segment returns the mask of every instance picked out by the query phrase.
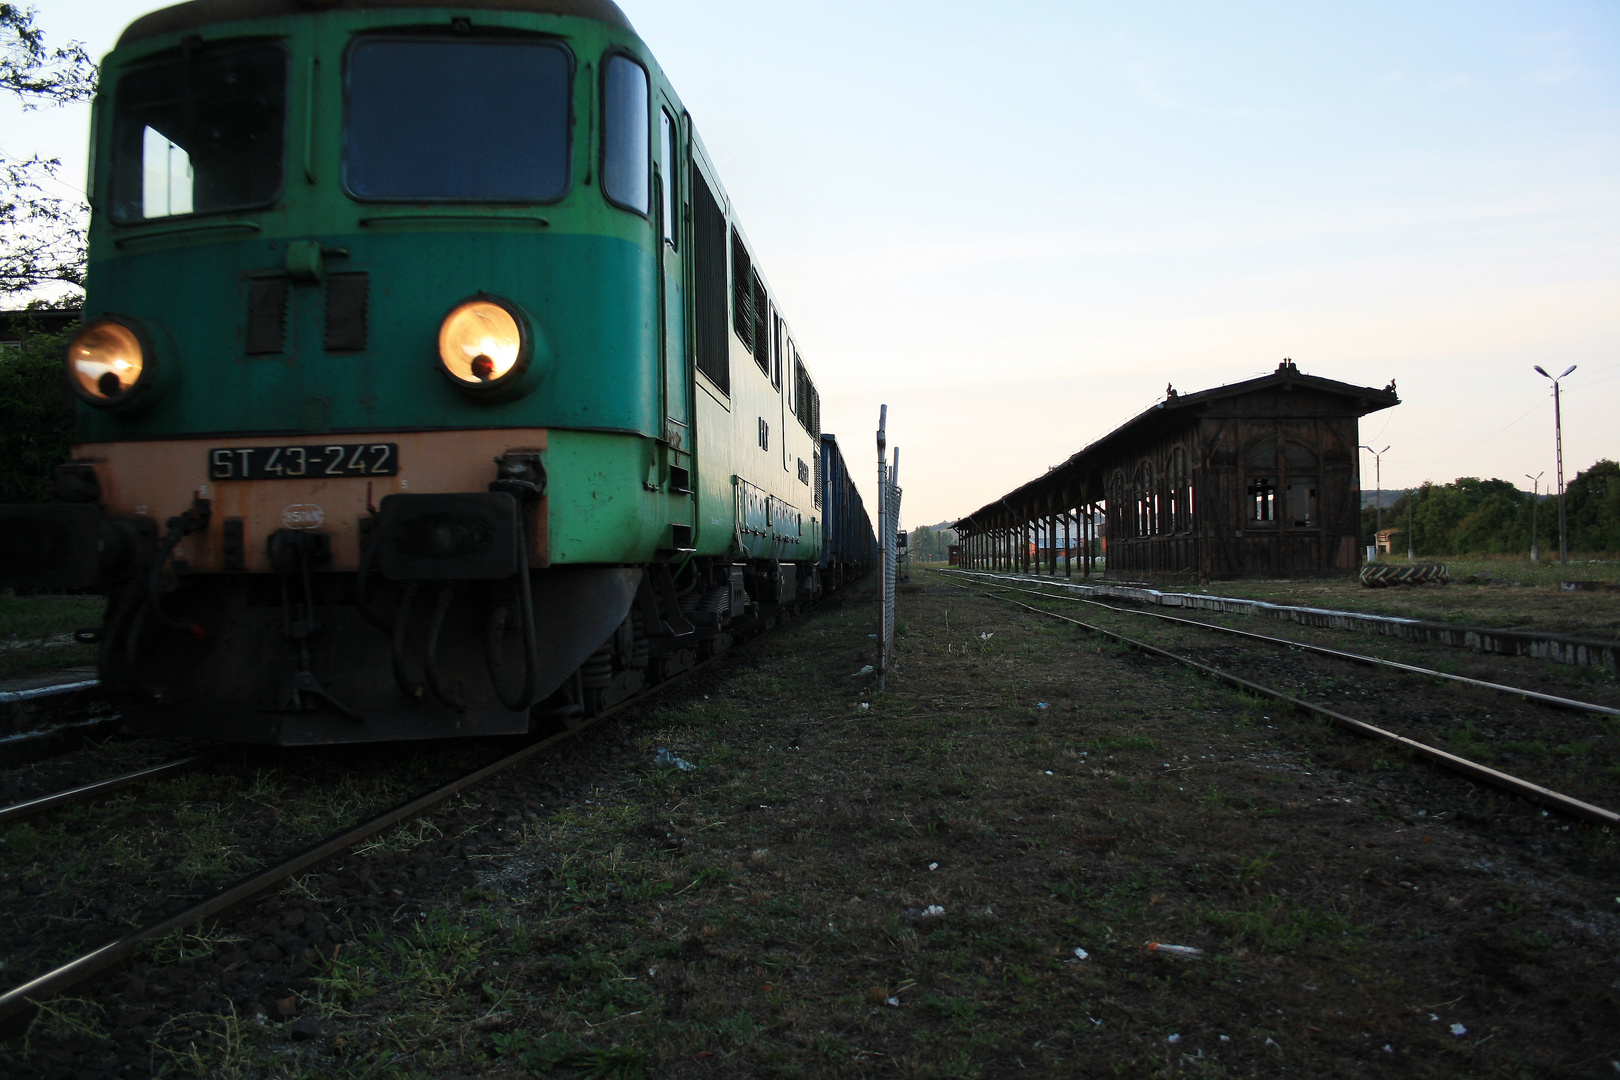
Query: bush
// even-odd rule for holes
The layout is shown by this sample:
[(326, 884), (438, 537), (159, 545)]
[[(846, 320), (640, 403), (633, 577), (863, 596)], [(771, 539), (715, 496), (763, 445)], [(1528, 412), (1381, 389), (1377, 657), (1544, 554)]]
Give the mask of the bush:
[(67, 461), (73, 434), (74, 412), (73, 399), (63, 373), (62, 355), (76, 327), (55, 332), (25, 330), (21, 347), (0, 350), (0, 460), (6, 464), (0, 471), (0, 503), (33, 503), (55, 501), (54, 467)]

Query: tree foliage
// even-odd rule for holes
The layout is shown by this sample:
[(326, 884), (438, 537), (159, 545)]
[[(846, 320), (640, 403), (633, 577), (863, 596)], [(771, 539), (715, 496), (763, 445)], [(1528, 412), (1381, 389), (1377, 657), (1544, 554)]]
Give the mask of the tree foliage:
[[(56, 282), (82, 288), (85, 265), (85, 226), (89, 209), (82, 202), (65, 200), (49, 192), (61, 167), (61, 160), (34, 155), (26, 158), (5, 157), (0, 165), (0, 297), (26, 294)], [(11, 91), (26, 112), (47, 105), (58, 105), (88, 101), (95, 92), (97, 69), (82, 44), (75, 42), (56, 48), (47, 47), (43, 31), (35, 25), (36, 10), (0, 2), (0, 89)]]
[(911, 530), (908, 535), (908, 550), (913, 558), (922, 561), (942, 561), (946, 559), (948, 545), (955, 542), (955, 534), (948, 529), (920, 526)]
[(74, 409), (64, 376), (63, 357), (67, 343), (76, 328), (71, 327), (55, 332), (40, 330), (24, 333), (21, 347), (0, 349), (0, 448), (0, 460), (6, 463), (0, 471), (0, 503), (30, 503), (55, 501), (54, 467), (68, 460), (73, 431)]
[[(1533, 516), (1538, 542), (1544, 555), (1558, 550), (1558, 510), (1556, 494), (1542, 493), (1532, 516), (1532, 496), (1505, 480), (1462, 477), (1448, 484), (1427, 483), (1400, 496), (1382, 515), (1384, 527), (1399, 530), (1392, 545), (1397, 553), (1407, 550), (1409, 520), (1411, 545), (1420, 558), (1474, 554), (1515, 554), (1529, 552)], [(1620, 553), (1620, 464), (1604, 458), (1578, 474), (1566, 487), (1565, 501), (1570, 550), (1594, 553)], [(1362, 513), (1364, 535), (1371, 544), (1376, 512), (1368, 506)]]
[(1620, 552), (1620, 463), (1604, 459), (1578, 474), (1566, 489), (1566, 512), (1572, 550), (1612, 552)]

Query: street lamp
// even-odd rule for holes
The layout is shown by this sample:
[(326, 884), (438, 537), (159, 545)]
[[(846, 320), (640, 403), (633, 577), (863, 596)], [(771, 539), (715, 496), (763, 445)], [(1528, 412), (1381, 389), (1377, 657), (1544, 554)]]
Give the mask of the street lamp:
[(1539, 479), (1544, 475), (1544, 471), (1533, 476), (1529, 474), (1524, 474), (1533, 481), (1532, 513), (1532, 524), (1530, 557), (1531, 563), (1539, 562), (1538, 532), (1537, 527), (1537, 512), (1539, 500)]
[(1568, 555), (1561, 440), (1560, 380), (1576, 370), (1576, 365), (1572, 365), (1556, 378), (1536, 364), (1534, 370), (1551, 380), (1553, 385), (1555, 406), (1555, 433), (1556, 471), (1558, 491), (1560, 551), (1560, 562), (1567, 564)]
[(1389, 450), (1390, 446), (1386, 445), (1382, 450), (1374, 450), (1365, 444), (1361, 444), (1360, 448), (1374, 454), (1375, 460), (1375, 544), (1374, 549), (1376, 553), (1377, 533), (1381, 531), (1381, 454)]

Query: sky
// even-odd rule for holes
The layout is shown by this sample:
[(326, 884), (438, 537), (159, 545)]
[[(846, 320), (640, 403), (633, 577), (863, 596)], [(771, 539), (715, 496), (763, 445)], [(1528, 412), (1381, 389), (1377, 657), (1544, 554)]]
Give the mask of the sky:
[[(1287, 356), (1305, 373), (1379, 388), (1395, 378), (1403, 405), (1363, 418), (1361, 441), (1381, 450), (1384, 488), (1476, 475), (1547, 487), (1555, 473), (1550, 383), (1531, 368), (1578, 369), (1561, 384), (1566, 481), (1600, 457), (1620, 458), (1620, 4), (1593, 2), (1132, 3), (783, 2), (620, 0), (692, 114), (822, 394), (822, 411), (873, 506), (878, 405), (889, 405), (889, 445), (899, 447), (904, 525), (932, 524), (971, 513), (1162, 399), (1168, 384), (1186, 393), (1267, 373)], [(0, 146), (13, 157), (37, 150), (63, 158), (66, 186), (82, 185), (87, 109), (22, 113), (0, 104)], [(148, 3), (119, 0), (43, 0), (38, 18), (50, 41), (82, 40), (99, 58)], [(1363, 454), (1363, 487), (1374, 487), (1372, 455)]]

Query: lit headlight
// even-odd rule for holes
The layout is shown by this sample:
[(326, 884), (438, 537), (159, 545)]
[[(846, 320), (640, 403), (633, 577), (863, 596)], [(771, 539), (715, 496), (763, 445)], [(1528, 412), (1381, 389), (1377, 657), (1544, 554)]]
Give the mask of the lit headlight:
[(515, 307), (498, 298), (479, 297), (461, 303), (448, 314), (441, 325), (439, 336), (439, 357), (445, 373), (457, 384), (470, 391), (511, 384), (521, 377), (529, 362), (530, 344), (527, 321)]
[(125, 399), (136, 387), (147, 368), (145, 351), (139, 338), (131, 327), (110, 319), (101, 319), (86, 325), (70, 342), (67, 352), (67, 361), (75, 387), (81, 396), (92, 404), (108, 404)]

